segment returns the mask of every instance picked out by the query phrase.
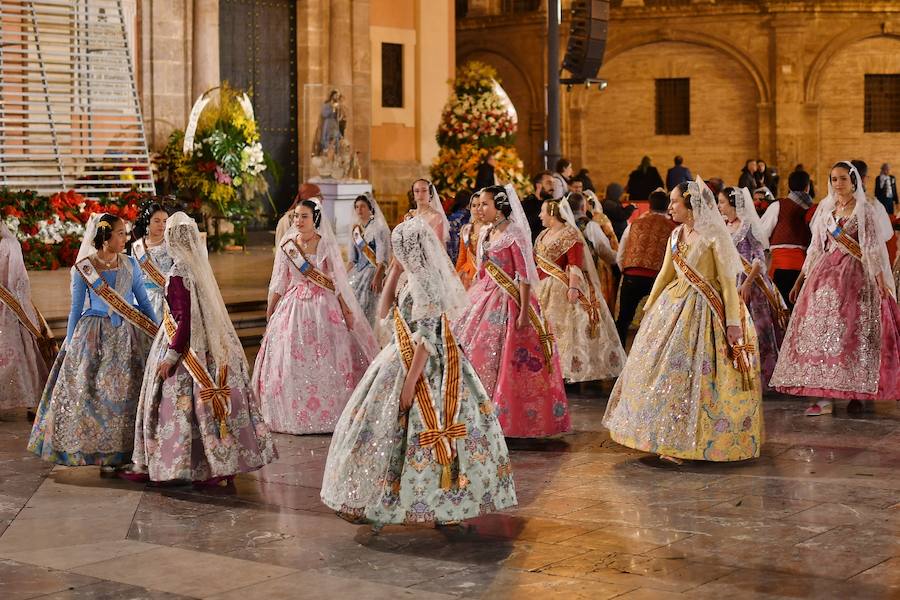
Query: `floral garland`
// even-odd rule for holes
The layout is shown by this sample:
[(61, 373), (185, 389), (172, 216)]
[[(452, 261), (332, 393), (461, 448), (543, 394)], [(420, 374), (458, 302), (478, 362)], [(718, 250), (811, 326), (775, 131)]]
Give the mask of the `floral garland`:
[(530, 183), (524, 174), (524, 166), (514, 147), (517, 120), (514, 112), (501, 94), (496, 71), (493, 67), (476, 61), (471, 61), (460, 67), (453, 83), (454, 89), (443, 111), (436, 137), (440, 148), (439, 154), (431, 168), (431, 177), (440, 194), (444, 196), (453, 196), (459, 191), (465, 189), (474, 190), (478, 166), (491, 154), (495, 159), (495, 174), (500, 182), (511, 183), (522, 193), (530, 192)]
[(16, 191), (0, 188), (0, 217), (20, 241), (26, 266), (29, 270), (52, 270), (73, 265), (88, 221), (91, 213), (109, 213), (120, 217), (129, 222), (133, 222), (146, 195), (139, 192), (129, 192), (120, 196), (111, 196), (101, 201), (84, 197), (73, 190), (57, 193), (50, 196), (43, 196), (32, 190)]

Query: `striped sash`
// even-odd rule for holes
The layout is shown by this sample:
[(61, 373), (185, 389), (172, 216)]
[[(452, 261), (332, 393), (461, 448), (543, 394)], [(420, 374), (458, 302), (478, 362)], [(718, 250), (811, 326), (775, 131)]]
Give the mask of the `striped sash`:
[[(183, 353), (183, 363), (194, 380), (201, 387), (200, 396), (201, 401), (211, 403), (214, 415), (219, 424), (219, 436), (222, 440), (228, 435), (227, 418), (231, 413), (230, 388), (227, 383), (228, 369), (227, 363), (219, 368), (219, 379), (216, 383), (190, 347)], [(164, 314), (163, 323), (165, 331), (170, 343), (176, 334), (177, 326), (169, 311)]]
[(4, 286), (0, 283), (0, 299), (16, 316), (25, 329), (38, 341), (42, 340), (44, 336), (37, 324), (33, 323), (28, 316), (18, 299)]
[[(579, 290), (579, 305), (584, 309), (588, 316), (589, 320), (589, 331), (591, 339), (597, 336), (600, 318), (600, 304), (593, 286), (588, 278), (585, 276), (585, 285), (588, 291), (588, 295), (586, 295)], [(567, 274), (554, 262), (535, 252), (536, 265), (549, 276), (553, 277), (568, 288), (569, 282)]]
[[(459, 348), (452, 334), (448, 318), (443, 314), (442, 319), (443, 339), (446, 363), (444, 377), (444, 412), (446, 427), (441, 425), (429, 387), (421, 374), (415, 384), (415, 397), (426, 429), (418, 434), (419, 446), (433, 448), (437, 462), (442, 466), (441, 488), (446, 490), (451, 488), (451, 477), (452, 441), (466, 437), (467, 431), (465, 423), (456, 422), (459, 408), (460, 362)], [(398, 308), (394, 308), (394, 323), (399, 352), (407, 371), (412, 363), (414, 352), (409, 329)]]
[(355, 246), (360, 253), (365, 256), (372, 266), (377, 266), (377, 258), (375, 253), (366, 241), (364, 237), (364, 229), (359, 225), (355, 225), (353, 229), (352, 234)]
[(132, 254), (137, 260), (142, 270), (148, 277), (152, 281), (160, 288), (165, 288), (165, 276), (159, 270), (148, 253), (143, 239), (138, 239), (132, 245)]
[(290, 239), (281, 244), (281, 248), (287, 256), (290, 261), (298, 270), (302, 274), (315, 284), (331, 293), (335, 293), (335, 286), (332, 280), (325, 274), (310, 263), (294, 239)]
[(129, 303), (114, 289), (105, 282), (88, 258), (85, 258), (75, 264), (75, 269), (95, 293), (106, 301), (109, 306), (122, 317), (151, 337), (155, 337), (159, 327), (149, 318)]
[[(786, 329), (788, 322), (790, 313), (779, 290), (770, 284), (763, 276), (761, 272), (756, 278), (754, 283), (764, 294), (777, 323), (782, 330)], [(743, 257), (741, 259), (745, 274), (749, 275), (752, 270), (752, 264)]]
[[(681, 229), (680, 227), (673, 232), (671, 239), (671, 253), (674, 264), (693, 288), (704, 298), (711, 309), (724, 334), (727, 330), (727, 323), (724, 302), (712, 285), (685, 260), (678, 246), (678, 239)], [(748, 338), (747, 334), (745, 317), (746, 309), (741, 301), (741, 323), (744, 343), (730, 345), (726, 338), (732, 364), (743, 376), (745, 389), (750, 389), (754, 349), (753, 345), (745, 342)]]
[[(535, 310), (533, 306), (529, 304), (526, 308), (528, 318), (538, 335), (548, 372), (552, 372), (552, 361), (554, 337), (549, 331), (545, 323)], [(518, 287), (513, 279), (499, 266), (488, 257), (484, 262), (485, 269), (493, 281), (519, 306), (519, 292)]]
[(834, 228), (829, 230), (829, 233), (834, 241), (846, 249), (849, 254), (858, 260), (862, 262), (862, 252), (858, 242), (849, 235), (846, 232), (839, 224), (835, 223)]

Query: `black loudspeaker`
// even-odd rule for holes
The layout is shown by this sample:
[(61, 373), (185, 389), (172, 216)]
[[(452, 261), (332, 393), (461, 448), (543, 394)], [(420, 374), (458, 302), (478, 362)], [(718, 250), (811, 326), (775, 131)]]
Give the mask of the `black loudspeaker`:
[(571, 29), (566, 52), (562, 67), (573, 75), (568, 81), (577, 82), (595, 79), (601, 66), (607, 40), (610, 5), (609, 0), (574, 0), (571, 5)]

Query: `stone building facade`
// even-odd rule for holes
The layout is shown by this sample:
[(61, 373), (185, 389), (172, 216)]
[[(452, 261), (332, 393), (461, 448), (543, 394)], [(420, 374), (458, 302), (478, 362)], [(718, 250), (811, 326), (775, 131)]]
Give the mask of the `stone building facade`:
[[(608, 81), (606, 90), (575, 88), (562, 94), (562, 152), (576, 165), (588, 168), (595, 183), (624, 182), (646, 153), (664, 175), (675, 154), (681, 154), (693, 172), (735, 183), (746, 158), (761, 158), (778, 167), (784, 185), (786, 174), (801, 162), (824, 190), (829, 166), (838, 159), (862, 158), (875, 170), (882, 162), (900, 163), (900, 131), (865, 132), (865, 75), (900, 75), (900, 3), (888, 1), (700, 0), (613, 0), (611, 9), (608, 44), (599, 77)], [(544, 103), (546, 80), (546, 0), (523, 9), (523, 3), (486, 0), (458, 2), (457, 60), (480, 59), (495, 65), (524, 123), (516, 142), (529, 170), (540, 169), (545, 126)], [(690, 78), (690, 133), (686, 135), (656, 135), (656, 79)], [(569, 0), (563, 0), (561, 56), (567, 43)]]
[[(434, 137), (455, 68), (455, 29), (453, 5), (450, 0), (130, 0), (135, 6), (137, 80), (150, 149), (162, 149), (173, 129), (184, 127), (195, 99), (225, 78), (223, 56), (233, 63), (234, 45), (264, 46), (283, 24), (269, 13), (269, 27), (245, 32), (228, 9), (261, 16), (277, 9), (290, 18), (295, 48), (267, 49), (266, 64), (256, 66), (260, 70), (290, 62), (295, 115), (274, 114), (292, 132), (298, 182), (314, 174), (304, 171), (304, 153), (308, 153), (302, 132), (315, 128), (304, 109), (304, 89), (310, 84), (349, 86), (352, 91), (348, 100), (353, 146), (362, 155), (362, 175), (372, 182), (378, 198), (403, 205), (406, 191), (411, 180), (425, 174), (438, 149)], [(381, 43), (402, 44), (403, 106), (386, 109), (381, 106)], [(285, 110), (284, 105), (268, 106), (265, 99), (256, 103), (257, 114)], [(237, 32), (233, 38), (223, 39), (221, 16), (230, 16), (230, 27)], [(275, 198), (281, 208), (291, 201), (290, 197)]]

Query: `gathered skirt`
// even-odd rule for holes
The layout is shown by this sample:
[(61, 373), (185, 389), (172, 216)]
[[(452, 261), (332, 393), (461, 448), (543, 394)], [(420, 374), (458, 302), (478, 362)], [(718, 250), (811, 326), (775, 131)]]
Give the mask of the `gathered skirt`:
[(36, 340), (11, 312), (0, 304), (0, 410), (35, 407), (38, 402), (48, 378), (48, 368)]
[(375, 328), (377, 317), (377, 310), (380, 297), (380, 293), (373, 291), (371, 287), (377, 269), (368, 262), (361, 267), (356, 265), (349, 273), (348, 282), (360, 306), (371, 326)]

